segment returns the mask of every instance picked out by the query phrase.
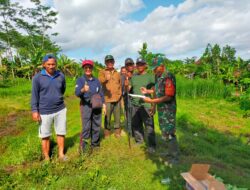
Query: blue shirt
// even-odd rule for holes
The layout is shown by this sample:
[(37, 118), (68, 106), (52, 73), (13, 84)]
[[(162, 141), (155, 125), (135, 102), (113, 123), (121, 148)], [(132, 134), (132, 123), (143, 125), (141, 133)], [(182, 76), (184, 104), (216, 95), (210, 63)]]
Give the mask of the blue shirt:
[[(99, 80), (97, 78), (93, 77), (90, 79), (83, 75), (83, 76), (77, 79), (75, 90), (75, 94), (76, 96), (81, 98), (82, 101), (86, 103), (90, 103), (91, 96), (96, 93), (99, 93), (102, 99), (103, 104), (104, 102), (104, 96), (103, 92), (102, 87)], [(87, 92), (82, 93), (81, 90), (85, 84), (86, 83), (89, 87), (89, 91)]]
[(32, 95), (31, 102), (32, 112), (38, 112), (41, 114), (50, 114), (55, 113), (65, 108), (64, 100), (63, 95), (66, 89), (66, 84), (64, 75), (59, 71), (56, 71), (53, 76), (48, 75), (45, 70), (44, 68), (42, 71), (34, 76), (32, 82)]

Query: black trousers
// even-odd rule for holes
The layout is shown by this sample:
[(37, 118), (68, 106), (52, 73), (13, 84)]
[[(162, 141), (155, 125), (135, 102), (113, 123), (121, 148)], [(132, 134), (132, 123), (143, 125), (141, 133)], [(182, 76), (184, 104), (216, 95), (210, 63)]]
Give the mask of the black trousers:
[(82, 103), (80, 106), (81, 115), (82, 127), (82, 131), (80, 137), (80, 144), (83, 145), (84, 141), (85, 141), (91, 138), (91, 146), (99, 146), (100, 144), (100, 133), (102, 118), (102, 109), (92, 109), (91, 105), (87, 104), (83, 105)]
[(148, 146), (151, 147), (155, 147), (156, 145), (155, 139), (154, 122), (153, 117), (151, 117), (149, 113), (150, 111), (150, 109), (143, 106), (138, 107), (133, 105), (132, 106), (132, 129), (135, 140), (138, 143), (143, 143), (144, 139), (144, 130), (143, 123), (145, 127), (145, 134), (147, 141)]

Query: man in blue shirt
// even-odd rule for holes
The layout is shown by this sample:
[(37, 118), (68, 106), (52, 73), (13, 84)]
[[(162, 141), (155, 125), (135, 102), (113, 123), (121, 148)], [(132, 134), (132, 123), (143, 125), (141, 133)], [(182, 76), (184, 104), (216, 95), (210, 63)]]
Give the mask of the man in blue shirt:
[(66, 133), (66, 110), (63, 95), (66, 88), (65, 77), (60, 71), (56, 70), (57, 63), (54, 55), (50, 54), (44, 56), (42, 62), (43, 69), (33, 77), (32, 84), (32, 100), (31, 98), (32, 116), (33, 120), (39, 122), (40, 125), (39, 130), (39, 136), (42, 140), (42, 149), (43, 155), (45, 160), (50, 160), (49, 154), (50, 148), (51, 125), (54, 121), (54, 125), (57, 137), (58, 151), (58, 155), (60, 160), (65, 160), (66, 158), (64, 154), (64, 141)]

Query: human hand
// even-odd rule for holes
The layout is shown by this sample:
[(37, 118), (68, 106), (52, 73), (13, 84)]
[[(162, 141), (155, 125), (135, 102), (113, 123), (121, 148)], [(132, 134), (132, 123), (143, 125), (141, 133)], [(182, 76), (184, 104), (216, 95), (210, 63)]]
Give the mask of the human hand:
[(148, 93), (146, 88), (145, 87), (141, 87), (140, 90), (142, 94), (147, 94)]
[(106, 115), (106, 106), (107, 105), (103, 104), (103, 109), (102, 107), (103, 111), (103, 114)]
[(124, 86), (127, 87), (129, 86), (129, 81), (127, 76), (124, 82)]
[(41, 121), (41, 117), (39, 113), (40, 112), (34, 112), (33, 111), (32, 116), (33, 121), (37, 121), (40, 122)]
[(142, 100), (144, 100), (144, 102), (148, 103), (152, 103), (152, 99), (148, 97), (146, 97)]
[(85, 83), (86, 84), (82, 87), (81, 91), (82, 93), (90, 91), (89, 90), (89, 85)]
[(105, 77), (107, 81), (110, 80), (111, 76), (109, 71), (106, 71), (105, 73)]
[(156, 111), (155, 106), (152, 106), (150, 109), (150, 116), (153, 116), (154, 115)]

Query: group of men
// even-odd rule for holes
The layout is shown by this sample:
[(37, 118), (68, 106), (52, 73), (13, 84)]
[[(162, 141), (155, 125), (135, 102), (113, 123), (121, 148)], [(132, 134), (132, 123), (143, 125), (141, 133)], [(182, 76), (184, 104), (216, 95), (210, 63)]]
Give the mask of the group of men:
[[(155, 132), (154, 121), (153, 117), (157, 106), (159, 123), (163, 138), (168, 144), (168, 152), (165, 156), (170, 156), (173, 163), (178, 162), (178, 147), (175, 133), (176, 111), (176, 83), (174, 75), (167, 70), (164, 64), (164, 57), (158, 57), (154, 58), (150, 68), (144, 58), (137, 58), (136, 63), (130, 58), (125, 59), (125, 64), (120, 73), (114, 68), (115, 60), (112, 55), (106, 55), (104, 61), (106, 67), (99, 72), (98, 79), (91, 74), (95, 63), (90, 60), (83, 61), (82, 66), (84, 70), (84, 75), (77, 80), (75, 93), (80, 99), (82, 124), (81, 143), (81, 147), (85, 148), (89, 139), (91, 139), (90, 145), (97, 148), (100, 144), (100, 133), (102, 108), (104, 111), (104, 134), (105, 138), (112, 134), (111, 117), (113, 113), (114, 117), (114, 134), (118, 139), (121, 135), (121, 126), (120, 122), (121, 110), (121, 103), (123, 102), (125, 110), (126, 125), (131, 127), (131, 134), (137, 144), (142, 144), (146, 141), (149, 153), (154, 153), (156, 148)], [(59, 152), (59, 159), (66, 160), (64, 153), (64, 138), (66, 134), (66, 110), (63, 99), (63, 95), (65, 91), (66, 85), (64, 76), (60, 71), (56, 70), (56, 57), (50, 54), (43, 58), (43, 70), (34, 76), (32, 86), (32, 100), (31, 100), (33, 120), (40, 122), (39, 131), (39, 136), (42, 140), (42, 149), (45, 160), (50, 160), (49, 156), (51, 129), (52, 122), (54, 122)], [(91, 97), (95, 94), (99, 94), (102, 106), (95, 109)], [(151, 69), (154, 75), (146, 70)], [(142, 95), (140, 96), (132, 96), (134, 95)], [(98, 100), (98, 95), (95, 101)]]

